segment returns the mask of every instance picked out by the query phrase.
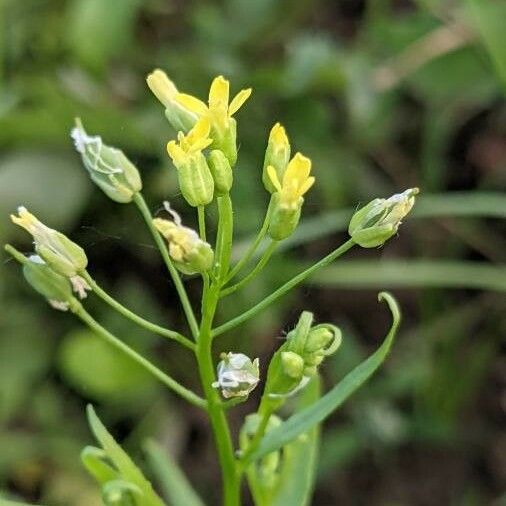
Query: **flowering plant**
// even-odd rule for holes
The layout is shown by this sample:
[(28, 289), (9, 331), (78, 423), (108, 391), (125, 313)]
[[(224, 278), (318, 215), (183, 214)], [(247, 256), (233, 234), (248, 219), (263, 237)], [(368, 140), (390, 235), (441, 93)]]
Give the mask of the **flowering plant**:
[[(400, 318), (396, 301), (386, 292), (378, 296), (388, 304), (394, 320), (381, 348), (326, 393), (320, 394), (319, 371), (327, 357), (340, 349), (342, 332), (332, 323), (316, 323), (313, 313), (303, 311), (295, 328), (287, 333), (283, 343), (265, 366), (236, 349), (222, 352), (218, 364), (213, 361), (212, 348), (222, 334), (233, 329), (263, 310), (314, 273), (357, 245), (367, 248), (380, 246), (397, 233), (398, 227), (413, 205), (418, 189), (410, 189), (386, 199), (375, 199), (352, 215), (347, 241), (243, 313), (218, 326), (215, 322), (221, 299), (246, 286), (264, 268), (280, 243), (296, 231), (306, 195), (315, 183), (311, 160), (299, 152), (293, 155), (285, 128), (277, 122), (268, 138), (261, 178), (270, 198), (263, 224), (243, 257), (232, 266), (233, 226), (233, 203), (231, 195), (237, 158), (237, 123), (234, 115), (251, 96), (251, 89), (243, 89), (230, 101), (230, 83), (221, 76), (212, 81), (207, 104), (188, 94), (181, 93), (163, 71), (157, 69), (146, 78), (149, 87), (165, 108), (165, 116), (178, 135), (167, 143), (167, 151), (177, 172), (180, 190), (186, 202), (197, 210), (198, 231), (184, 225), (178, 213), (166, 202), (167, 218), (153, 217), (143, 197), (140, 172), (121, 150), (106, 145), (99, 136), (90, 136), (78, 119), (70, 135), (93, 182), (111, 199), (122, 204), (134, 203), (147, 224), (177, 291), (188, 325), (188, 333), (165, 328), (136, 315), (103, 290), (88, 271), (86, 251), (63, 234), (47, 226), (22, 206), (11, 220), (33, 236), (35, 253), (27, 257), (8, 244), (5, 249), (22, 265), (25, 279), (58, 310), (72, 312), (104, 340), (132, 358), (175, 393), (207, 413), (213, 431), (222, 475), (224, 505), (235, 506), (241, 504), (241, 482), (246, 478), (256, 505), (305, 505), (310, 500), (319, 424), (375, 372), (391, 347)], [(203, 394), (194, 393), (112, 334), (91, 316), (84, 304), (89, 290), (133, 323), (181, 344), (196, 358)], [(150, 506), (165, 504), (142, 473), (110, 435), (91, 406), (87, 409), (90, 425), (101, 447), (86, 447), (82, 453), (83, 464), (100, 485), (104, 504)], [(264, 384), (259, 404), (245, 420), (235, 444), (227, 418), (227, 411), (244, 402), (259, 384)], [(179, 470), (169, 481), (167, 500), (174, 504), (199, 505), (204, 504)], [(201, 311), (197, 315), (187, 293), (181, 276), (196, 275), (202, 279)], [(210, 240), (206, 224), (206, 208), (216, 203), (219, 219), (214, 241)], [(298, 401), (291, 417), (283, 410), (289, 398)], [(162, 455), (153, 442), (149, 450), (156, 459)], [(258, 258), (247, 274), (238, 277)]]

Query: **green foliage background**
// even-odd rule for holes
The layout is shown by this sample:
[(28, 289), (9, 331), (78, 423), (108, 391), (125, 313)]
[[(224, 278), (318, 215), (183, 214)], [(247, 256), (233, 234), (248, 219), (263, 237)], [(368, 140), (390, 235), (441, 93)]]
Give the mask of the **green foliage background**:
[[(239, 114), (240, 156), (233, 196), (236, 206), (236, 238), (245, 240), (257, 229), (268, 197), (261, 184), (261, 166), (268, 130), (278, 119), (287, 127), (293, 146), (312, 158), (317, 182), (307, 201), (303, 225), (261, 280), (230, 301), (222, 318), (234, 315), (341, 241), (347, 220), (355, 205), (417, 185), (423, 190), (415, 214), (401, 227), (400, 236), (378, 251), (357, 251), (312, 279), (311, 283), (220, 342), (224, 348), (259, 355), (263, 363), (279, 342), (273, 338), (294, 324), (301, 309), (313, 310), (320, 321), (330, 320), (344, 328), (343, 350), (325, 366), (324, 384), (331, 386), (366, 355), (384, 333), (387, 318), (376, 303), (375, 292), (388, 287), (399, 297), (405, 318), (395, 349), (382, 373), (325, 425), (314, 504), (481, 505), (500, 501), (506, 478), (504, 415), (505, 360), (500, 348), (505, 334), (506, 242), (504, 236), (506, 163), (504, 87), (506, 83), (506, 2), (489, 0), (451, 1), (253, 0), (0, 0), (0, 217), (0, 244), (9, 241), (28, 252), (28, 240), (7, 219), (16, 206), (24, 203), (47, 223), (64, 231), (87, 249), (92, 274), (131, 308), (156, 321), (176, 326), (184, 323), (175, 294), (134, 208), (114, 204), (89, 182), (68, 137), (74, 116), (80, 115), (89, 130), (122, 149), (140, 167), (153, 211), (167, 198), (178, 211), (184, 207), (164, 145), (173, 134), (143, 79), (154, 67), (163, 67), (183, 90), (204, 96), (213, 76), (224, 73), (235, 90), (252, 85), (253, 97)], [(202, 495), (215, 505), (217, 473), (208, 426), (203, 416), (157, 386), (128, 360), (118, 356), (70, 317), (52, 310), (25, 285), (15, 264), (2, 255), (0, 266), (0, 495), (53, 506), (92, 506), (100, 503), (97, 491), (78, 463), (79, 450), (92, 439), (83, 414), (86, 401), (98, 405), (103, 419), (135, 457), (147, 436), (154, 436), (179, 460)], [(181, 381), (199, 389), (192, 359), (186, 353), (128, 324), (90, 297), (90, 310), (127, 342), (157, 361)], [(248, 405), (237, 409), (236, 428)], [(195, 294), (199, 284), (189, 280), (190, 292)]]

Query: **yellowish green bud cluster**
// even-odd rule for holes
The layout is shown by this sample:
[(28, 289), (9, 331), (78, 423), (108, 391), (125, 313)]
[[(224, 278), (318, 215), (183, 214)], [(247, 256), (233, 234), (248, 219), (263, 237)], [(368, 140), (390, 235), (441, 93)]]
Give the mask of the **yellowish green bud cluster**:
[(322, 363), (325, 358), (335, 352), (341, 344), (341, 331), (336, 327), (329, 324), (322, 324), (313, 326), (313, 314), (305, 310), (301, 315), (298, 323), (295, 329), (288, 333), (286, 341), (275, 354), (269, 366), (264, 394), (262, 402), (272, 404), (273, 399), (281, 400), (292, 395), (307, 384), (310, 378), (316, 374), (318, 366)]
[(412, 188), (386, 199), (375, 199), (354, 214), (350, 222), (348, 231), (354, 242), (359, 245), (365, 248), (371, 248), (380, 246), (397, 233), (398, 228), (402, 222), (401, 220), (409, 213), (413, 206), (415, 201), (415, 197), (419, 192), (418, 188)]
[(214, 260), (214, 254), (210, 244), (202, 240), (194, 230), (182, 225), (179, 215), (175, 212), (166, 203), (166, 209), (171, 213), (173, 220), (158, 218), (153, 219), (153, 225), (167, 241), (169, 245), (169, 253), (177, 268), (185, 274), (205, 273), (212, 268)]
[(80, 120), (76, 119), (76, 127), (72, 128), (71, 135), (76, 149), (80, 154), (84, 164), (93, 182), (103, 190), (105, 194), (113, 200), (120, 203), (128, 203), (132, 201), (134, 195), (142, 190), (142, 181), (138, 170), (128, 159), (121, 150), (105, 145), (100, 136), (91, 136), (86, 133)]
[(234, 353), (231, 352), (222, 354), (222, 358), (217, 367), (217, 380), (212, 384), (213, 388), (219, 388), (224, 398), (245, 397), (258, 385), (260, 375), (259, 370), (259, 359), (257, 358), (252, 361), (249, 357), (241, 353)]
[(209, 137), (210, 129), (210, 124), (208, 118), (201, 118), (186, 136), (181, 130), (178, 134), (178, 141), (173, 140), (167, 143), (167, 151), (173, 162), (178, 172), (178, 178), (181, 191), (184, 197), (191, 206), (204, 206), (208, 204), (213, 200), (214, 190), (214, 181), (206, 159), (202, 151), (211, 144), (213, 140)]
[(177, 132), (181, 131), (185, 133), (189, 131), (194, 126), (198, 119), (198, 115), (185, 107), (175, 99), (179, 92), (174, 84), (162, 70), (156, 69), (147, 76), (146, 80), (150, 89), (156, 97), (165, 107), (165, 115), (168, 121)]

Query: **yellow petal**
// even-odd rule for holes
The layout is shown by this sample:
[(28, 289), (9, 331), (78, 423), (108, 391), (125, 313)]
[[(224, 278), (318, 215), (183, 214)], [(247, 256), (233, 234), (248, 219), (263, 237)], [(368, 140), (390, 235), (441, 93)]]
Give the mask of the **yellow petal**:
[(273, 166), (269, 165), (267, 168), (267, 172), (270, 179), (273, 185), (279, 193), (282, 191), (282, 187), (275, 169)]
[(276, 123), (271, 129), (269, 137), (269, 141), (278, 146), (289, 145), (289, 141), (285, 129), (280, 123)]
[(187, 136), (187, 140), (192, 143), (198, 139), (207, 138), (210, 132), (211, 127), (210, 122), (208, 118), (200, 118), (194, 126), (190, 131)]
[(146, 80), (149, 87), (158, 100), (167, 107), (178, 91), (174, 83), (170, 80), (165, 72), (159, 69), (156, 69), (147, 76)]
[(227, 108), (229, 100), (229, 81), (222, 76), (217, 76), (213, 81), (210, 88), (209, 95), (209, 108), (211, 109), (223, 107)]
[(311, 170), (311, 160), (300, 153), (296, 153), (296, 154), (289, 163), (283, 177), (283, 183), (287, 182), (293, 179), (300, 181), (306, 180)]
[(208, 109), (205, 103), (195, 97), (191, 95), (181, 93), (177, 93), (174, 98), (181, 105), (191, 111), (201, 116), (208, 114)]
[(20, 226), (26, 230), (31, 233), (36, 226), (40, 224), (39, 220), (24, 207), (18, 207), (18, 216), (11, 214), (10, 217), (13, 223)]
[(249, 89), (244, 89), (239, 92), (234, 98), (230, 104), (228, 111), (229, 116), (233, 116), (242, 106), (252, 93), (252, 88), (247, 88)]
[(177, 143), (176, 141), (172, 140), (167, 143), (167, 151), (176, 166), (177, 164), (183, 163), (186, 158), (186, 154)]
[(315, 181), (315, 179), (314, 177), (310, 177), (308, 178), (307, 178), (299, 189), (299, 196), (303, 196), (313, 185)]

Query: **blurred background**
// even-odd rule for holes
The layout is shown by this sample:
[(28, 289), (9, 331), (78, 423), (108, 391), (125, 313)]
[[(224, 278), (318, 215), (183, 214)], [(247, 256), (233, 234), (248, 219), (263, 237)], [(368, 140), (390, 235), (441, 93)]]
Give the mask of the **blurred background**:
[[(185, 329), (175, 292), (134, 206), (115, 204), (90, 183), (68, 137), (75, 116), (80, 116), (89, 132), (124, 150), (142, 171), (146, 197), (154, 213), (167, 198), (190, 226), (196, 222), (178, 191), (174, 171), (164, 150), (173, 133), (143, 79), (154, 67), (163, 67), (183, 91), (204, 97), (213, 76), (223, 74), (232, 81), (233, 92), (252, 85), (253, 96), (238, 114), (240, 150), (234, 190), (238, 252), (259, 227), (268, 200), (260, 176), (268, 131), (278, 119), (287, 127), (293, 147), (312, 158), (318, 182), (307, 198), (301, 228), (274, 259), (263, 277), (226, 303), (218, 318), (222, 321), (248, 308), (287, 278), (343, 242), (348, 219), (358, 204), (417, 185), (423, 191), (413, 214), (383, 249), (353, 251), (270, 309), (217, 342), (216, 352), (232, 349), (260, 357), (263, 363), (278, 345), (277, 337), (293, 325), (302, 309), (313, 310), (318, 321), (331, 321), (344, 328), (343, 348), (324, 368), (324, 383), (330, 387), (377, 346), (388, 328), (388, 311), (375, 300), (378, 291), (389, 288), (398, 298), (405, 315), (395, 348), (379, 374), (325, 423), (314, 503), (318, 505), (506, 505), (506, 358), (504, 354), (506, 323), (505, 217), (506, 113), (503, 88), (506, 83), (506, 2), (497, 0), (253, 0), (0, 0), (0, 243), (10, 242), (29, 253), (30, 238), (11, 224), (7, 215), (22, 203), (50, 225), (63, 231), (87, 250), (92, 275), (118, 299), (156, 322)], [(80, 448), (93, 442), (83, 414), (86, 403), (93, 402), (103, 420), (139, 463), (144, 460), (143, 441), (153, 435), (176, 457), (210, 505), (218, 504), (219, 490), (212, 438), (204, 415), (164, 390), (126, 358), (117, 355), (69, 315), (54, 311), (24, 283), (19, 267), (0, 253), (0, 496), (53, 506), (92, 506), (100, 504), (98, 489), (79, 464)], [(101, 322), (185, 384), (199, 390), (194, 362), (185, 350), (136, 328), (90, 296), (86, 306)], [(234, 429), (255, 406), (255, 398), (231, 412)], [(187, 281), (194, 301), (200, 290), (198, 281)]]

